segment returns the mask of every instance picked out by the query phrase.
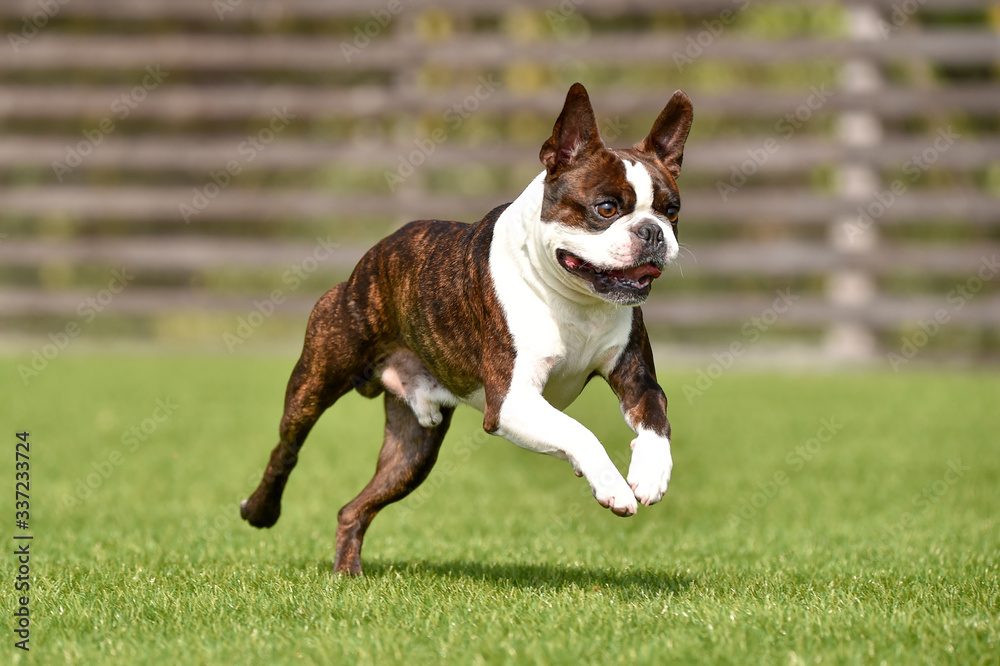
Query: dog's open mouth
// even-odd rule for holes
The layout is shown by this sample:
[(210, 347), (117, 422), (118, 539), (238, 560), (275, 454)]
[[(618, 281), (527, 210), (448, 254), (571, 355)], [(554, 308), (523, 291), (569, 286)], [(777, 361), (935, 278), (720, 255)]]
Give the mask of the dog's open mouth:
[(559, 262), (565, 269), (587, 281), (592, 285), (597, 293), (606, 293), (618, 291), (627, 291), (645, 293), (650, 289), (652, 281), (660, 276), (662, 266), (658, 266), (652, 262), (648, 262), (625, 268), (607, 269), (601, 269), (587, 262), (581, 258), (565, 250), (557, 250), (557, 258)]

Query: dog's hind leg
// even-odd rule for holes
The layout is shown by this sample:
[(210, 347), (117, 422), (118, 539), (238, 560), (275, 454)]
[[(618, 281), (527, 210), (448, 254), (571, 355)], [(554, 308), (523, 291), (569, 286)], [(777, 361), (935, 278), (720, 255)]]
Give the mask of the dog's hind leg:
[(403, 498), (415, 489), (426, 479), (437, 459), (439, 449), (449, 426), (454, 407), (441, 407), (441, 421), (432, 427), (422, 427), (412, 409), (393, 394), (385, 392), (386, 423), (384, 443), (379, 456), (375, 475), (361, 493), (341, 509), (338, 515), (335, 572), (357, 575), (362, 573), (360, 554), (364, 535), (373, 518), (384, 507)]
[(280, 516), (282, 494), (289, 475), (296, 464), (299, 452), (310, 431), (324, 411), (338, 399), (365, 379), (362, 371), (370, 364), (359, 345), (350, 344), (351, 334), (342, 328), (349, 320), (341, 296), (343, 288), (342, 284), (328, 291), (316, 305), (309, 319), (303, 352), (293, 371), (286, 390), (284, 411), (280, 426), (280, 439), (270, 456), (269, 462), (259, 486), (250, 498), (241, 502), (240, 511), (242, 517), (255, 527), (272, 527)]

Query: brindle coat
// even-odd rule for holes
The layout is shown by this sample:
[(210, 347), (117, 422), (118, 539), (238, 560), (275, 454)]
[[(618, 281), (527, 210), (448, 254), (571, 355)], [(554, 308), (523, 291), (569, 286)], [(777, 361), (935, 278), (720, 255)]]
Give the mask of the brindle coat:
[[(409, 494), (429, 476), (455, 408), (441, 407), (441, 422), (424, 428), (411, 407), (383, 386), (381, 371), (388, 358), (410, 355), (415, 365), (422, 364), (444, 388), (460, 398), (482, 389), (485, 395), (484, 428), (491, 433), (498, 428), (499, 411), (510, 385), (516, 350), (491, 278), (489, 257), (494, 228), (506, 205), (496, 208), (477, 224), (435, 220), (414, 221), (376, 244), (360, 261), (348, 280), (328, 291), (317, 303), (309, 319), (302, 354), (293, 371), (286, 392), (279, 442), (272, 452), (263, 479), (252, 496), (241, 504), (241, 516), (255, 527), (272, 527), (280, 516), (282, 493), (304, 441), (322, 413), (352, 388), (368, 398), (385, 392), (385, 437), (373, 479), (338, 515), (335, 571), (360, 575), (362, 538), (376, 513)], [(640, 308), (633, 308), (631, 335), (616, 367), (606, 378), (620, 400), (628, 421), (668, 438), (670, 433), (665, 396), (657, 383), (651, 351)], [(666, 183), (656, 209), (678, 204), (675, 182), (690, 121), (690, 100), (679, 92), (659, 116), (649, 137), (628, 151), (616, 151), (633, 160), (661, 163), (649, 171)], [(566, 157), (565, 145), (581, 135), (588, 145), (597, 131), (592, 110), (582, 126), (572, 126), (575, 106), (590, 104), (579, 83), (570, 90), (564, 110), (539, 156), (549, 170), (543, 213), (558, 221), (565, 201), (563, 185), (555, 186)], [(608, 160), (609, 151), (577, 156), (581, 160)], [(566, 187), (603, 187), (599, 181), (589, 184), (571, 183)], [(604, 177), (625, 177), (609, 167)]]

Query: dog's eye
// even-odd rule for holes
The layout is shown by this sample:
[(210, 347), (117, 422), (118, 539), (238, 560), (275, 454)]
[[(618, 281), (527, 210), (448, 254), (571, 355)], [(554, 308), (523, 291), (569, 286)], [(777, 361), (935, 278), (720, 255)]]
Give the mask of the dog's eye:
[(616, 202), (610, 201), (606, 201), (597, 205), (596, 208), (597, 212), (604, 218), (610, 218), (616, 214), (618, 210)]
[(666, 213), (668, 220), (672, 223), (677, 221), (679, 211), (677, 207), (672, 206), (667, 208)]

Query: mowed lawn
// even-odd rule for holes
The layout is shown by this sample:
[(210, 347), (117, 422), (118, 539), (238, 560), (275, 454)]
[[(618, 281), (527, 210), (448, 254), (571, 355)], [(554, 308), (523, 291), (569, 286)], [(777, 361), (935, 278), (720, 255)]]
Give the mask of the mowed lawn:
[[(305, 446), (286, 493), (282, 518), (274, 529), (259, 531), (238, 520), (238, 501), (253, 490), (276, 436), (284, 385), (295, 358), (136, 357), (59, 357), (25, 388), (17, 374), (18, 358), (1, 361), (0, 401), (7, 442), (5, 532), (12, 545), (14, 432), (31, 432), (31, 653), (13, 649), (14, 633), (5, 630), (3, 651), (18, 663), (79, 663), (557, 664), (782, 663), (997, 664), (1000, 656), (1000, 378), (986, 373), (727, 374), (689, 401), (683, 389), (696, 373), (669, 373), (669, 359), (658, 359), (674, 430), (674, 479), (663, 502), (624, 520), (599, 507), (568, 465), (481, 434), (481, 414), (460, 408), (437, 466), (421, 491), (381, 513), (368, 533), (363, 556), (367, 575), (357, 580), (332, 576), (337, 511), (369, 480), (381, 440), (382, 402), (350, 395), (327, 412)], [(607, 387), (595, 381), (569, 411), (595, 432), (625, 471), (630, 434)], [(4, 625), (12, 627), (14, 556), (1, 557)]]

